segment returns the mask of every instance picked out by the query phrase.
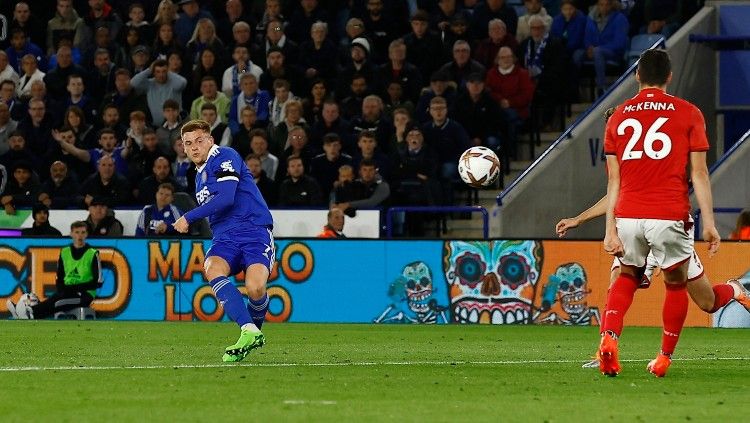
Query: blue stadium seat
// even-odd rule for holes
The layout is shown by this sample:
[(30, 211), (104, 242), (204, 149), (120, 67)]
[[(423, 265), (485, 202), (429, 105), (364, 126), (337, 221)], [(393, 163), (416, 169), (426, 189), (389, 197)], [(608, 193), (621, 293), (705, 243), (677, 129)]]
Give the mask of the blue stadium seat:
[(652, 46), (664, 37), (660, 34), (640, 34), (633, 37), (631, 40), (629, 49), (626, 53), (626, 58), (628, 66), (629, 67), (639, 59), (641, 53)]

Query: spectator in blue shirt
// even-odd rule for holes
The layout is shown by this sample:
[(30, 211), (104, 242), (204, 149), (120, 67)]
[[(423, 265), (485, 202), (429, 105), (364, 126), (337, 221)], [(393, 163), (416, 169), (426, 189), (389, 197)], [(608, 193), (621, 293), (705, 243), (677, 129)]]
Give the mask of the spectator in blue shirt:
[(23, 72), (21, 65), (22, 59), (25, 55), (30, 54), (37, 59), (38, 68), (43, 72), (47, 72), (47, 65), (46, 56), (43, 52), (40, 47), (30, 41), (29, 40), (24, 30), (20, 28), (14, 28), (12, 31), (10, 41), (11, 46), (6, 49), (9, 63), (19, 75)]
[(258, 89), (258, 82), (256, 77), (250, 73), (243, 73), (240, 79), (240, 86), (241, 92), (233, 97), (230, 106), (228, 124), (232, 134), (236, 134), (240, 130), (241, 114), (242, 110), (246, 107), (250, 107), (255, 110), (258, 126), (264, 126), (268, 123), (269, 117), (269, 104), (271, 100), (270, 94), (267, 91)]
[(144, 207), (139, 217), (135, 233), (139, 237), (144, 237), (164, 235), (178, 235), (178, 232), (174, 229), (173, 224), (181, 217), (182, 213), (177, 207), (172, 204), (174, 197), (175, 188), (172, 184), (167, 182), (159, 185), (155, 197), (155, 203)]
[(576, 8), (575, 0), (562, 0), (561, 5), (561, 13), (553, 18), (550, 30), (551, 36), (564, 40), (568, 53), (572, 56), (575, 51), (585, 48), (584, 40), (586, 27), (588, 23), (589, 18)]
[(191, 38), (199, 20), (203, 18), (207, 18), (214, 22), (214, 19), (210, 12), (201, 9), (197, 1), (195, 0), (180, 0), (176, 4), (181, 7), (182, 11), (175, 22), (174, 29), (175, 35), (181, 46), (186, 46), (188, 42)]
[(585, 33), (585, 50), (576, 51), (573, 56), (575, 64), (580, 68), (584, 61), (593, 60), (596, 77), (597, 90), (601, 92), (606, 88), (606, 65), (607, 61), (621, 62), (628, 42), (628, 36), (629, 24), (627, 18), (618, 9), (618, 4), (616, 0), (598, 0), (596, 6), (589, 15), (590, 19), (587, 25)]

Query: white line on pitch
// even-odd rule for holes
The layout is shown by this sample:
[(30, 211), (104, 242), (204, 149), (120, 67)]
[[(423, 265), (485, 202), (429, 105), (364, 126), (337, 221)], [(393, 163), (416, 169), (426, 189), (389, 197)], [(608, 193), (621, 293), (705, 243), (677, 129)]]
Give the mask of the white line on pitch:
[[(539, 364), (563, 364), (580, 363), (585, 360), (501, 360), (497, 361), (400, 361), (366, 362), (311, 363), (249, 363), (227, 364), (197, 364), (163, 365), (108, 366), (38, 366), (0, 367), (0, 372), (64, 371), (131, 370), (166, 369), (185, 369), (251, 367), (264, 368), (293, 367), (367, 367), (384, 365), (389, 366), (448, 365), (516, 365)], [(719, 357), (707, 358), (674, 358), (673, 361), (743, 361), (750, 360), (750, 357)], [(647, 362), (652, 359), (624, 359), (620, 362)]]
[(318, 405), (336, 405), (338, 401), (322, 400), (284, 400), (283, 402), (284, 404), (295, 405), (303, 405), (307, 404)]

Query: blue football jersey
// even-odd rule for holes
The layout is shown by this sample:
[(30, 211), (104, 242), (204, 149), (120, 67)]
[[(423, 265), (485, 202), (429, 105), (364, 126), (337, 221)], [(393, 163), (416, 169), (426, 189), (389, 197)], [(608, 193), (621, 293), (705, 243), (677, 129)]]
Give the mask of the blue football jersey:
[(207, 161), (197, 169), (196, 180), (196, 197), (199, 207), (187, 213), (186, 218), (191, 222), (203, 216), (203, 211), (213, 209), (213, 202), (226, 206), (207, 214), (214, 238), (218, 238), (224, 235), (241, 231), (250, 225), (270, 228), (273, 224), (272, 217), (267, 205), (256, 185), (248, 168), (237, 152), (231, 148), (214, 145), (210, 150)]

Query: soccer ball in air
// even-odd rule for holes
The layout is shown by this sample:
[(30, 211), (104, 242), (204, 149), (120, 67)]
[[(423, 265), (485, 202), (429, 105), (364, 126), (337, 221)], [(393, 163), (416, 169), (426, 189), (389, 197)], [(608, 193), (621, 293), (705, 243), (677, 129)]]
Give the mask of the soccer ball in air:
[(458, 171), (461, 178), (464, 182), (473, 187), (479, 187), (488, 186), (495, 182), (500, 174), (501, 167), (499, 159), (495, 153), (489, 148), (481, 146), (476, 146), (468, 149), (462, 154), (458, 162)]
[(25, 293), (20, 297), (16, 306), (16, 311), (19, 319), (32, 319), (33, 315), (31, 307), (35, 305), (39, 304), (39, 299), (37, 295), (33, 293)]

